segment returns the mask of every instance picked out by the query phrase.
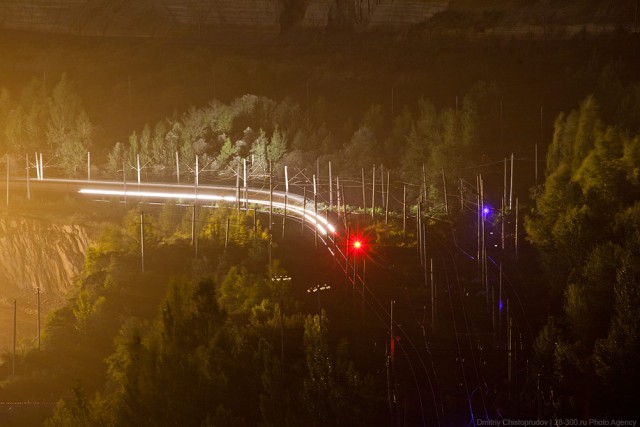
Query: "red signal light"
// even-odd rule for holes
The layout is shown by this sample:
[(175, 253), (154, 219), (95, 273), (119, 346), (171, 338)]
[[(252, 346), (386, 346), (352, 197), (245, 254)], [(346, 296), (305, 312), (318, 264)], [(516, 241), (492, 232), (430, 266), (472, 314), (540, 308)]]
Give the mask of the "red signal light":
[(354, 241), (353, 245), (356, 250), (360, 249), (362, 246), (362, 242), (358, 240)]

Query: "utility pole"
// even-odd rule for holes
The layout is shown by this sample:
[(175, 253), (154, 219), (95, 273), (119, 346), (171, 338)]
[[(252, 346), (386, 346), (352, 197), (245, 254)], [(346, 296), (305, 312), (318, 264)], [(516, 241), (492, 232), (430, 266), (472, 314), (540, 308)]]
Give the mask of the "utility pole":
[(482, 214), (482, 210), (480, 194), (480, 175), (476, 176), (477, 189), (477, 193), (476, 197), (477, 203), (477, 257), (476, 255), (477, 263), (477, 270), (479, 274), (481, 270), (481, 230)]
[(40, 179), (43, 180), (44, 180), (44, 173), (43, 160), (43, 156), (41, 152), (40, 154)]
[(240, 166), (236, 167), (236, 174), (235, 172), (236, 178), (236, 209), (238, 214), (239, 214), (240, 206), (240, 183), (239, 185), (240, 178), (240, 174), (239, 167)]
[(340, 176), (336, 177), (336, 182), (337, 202), (337, 214), (339, 220), (341, 216), (340, 212), (341, 206), (341, 190), (340, 184), (339, 177)]
[(508, 200), (507, 197), (507, 159), (505, 156), (504, 161), (504, 165), (503, 184), (503, 200)]
[(418, 255), (420, 260), (421, 266), (424, 266), (422, 238), (422, 220), (421, 205), (419, 202), (417, 205), (416, 232), (418, 251)]
[(333, 190), (332, 169), (332, 165), (331, 161), (328, 162), (329, 180), (329, 210), (333, 210)]
[(27, 194), (27, 199), (29, 200), (31, 199), (30, 186), (30, 167), (29, 163), (28, 154), (26, 156), (26, 174)]
[(385, 184), (384, 167), (382, 163), (380, 167), (381, 183), (381, 208), (384, 209), (386, 205), (385, 188)]
[(194, 199), (192, 221), (192, 244), (194, 248), (194, 253), (197, 260), (197, 245), (196, 222), (196, 209), (198, 197), (199, 177), (199, 157), (200, 156), (196, 155), (195, 160), (194, 183)]
[(192, 207), (192, 234), (191, 232), (192, 247), (194, 247), (196, 259), (197, 257), (197, 247), (196, 226), (196, 203), (194, 200), (194, 203)]
[(268, 231), (269, 229), (269, 234), (272, 235), (272, 229), (273, 219), (272, 221), (273, 213), (273, 194), (272, 171), (272, 163), (270, 159), (268, 164), (269, 170), (269, 224)]
[(87, 152), (87, 180), (90, 181), (91, 181), (91, 157), (90, 152)]
[(366, 200), (365, 185), (365, 181), (364, 168), (361, 169), (362, 181), (362, 187), (363, 205), (362, 203), (363, 209), (363, 211), (366, 215)]
[(501, 249), (504, 250), (505, 248), (505, 223), (506, 219), (505, 208), (505, 200), (506, 199), (502, 198), (501, 203)]
[(180, 168), (179, 159), (179, 155), (178, 151), (175, 152), (176, 166), (176, 175), (177, 183), (180, 184)]
[(481, 174), (479, 178), (480, 190), (480, 201), (481, 223), (481, 267), (482, 281), (485, 287), (486, 301), (487, 306), (489, 306), (489, 289), (488, 282), (486, 279), (486, 270), (487, 266), (486, 259), (485, 229), (485, 222), (484, 199), (484, 187), (482, 175)]
[(353, 254), (354, 253), (353, 273), (353, 295), (355, 298), (355, 291), (357, 275), (357, 252), (358, 252), (354, 246)]
[(316, 169), (317, 187), (317, 191), (318, 195), (321, 191), (320, 174), (320, 165), (319, 158), (320, 157), (316, 158)]
[(435, 286), (434, 277), (433, 258), (430, 258), (430, 274), (431, 296), (431, 306), (432, 322), (431, 320), (432, 328), (432, 332), (435, 336), (436, 328), (436, 290)]
[(344, 265), (345, 276), (348, 285), (349, 277), (349, 242), (351, 238), (350, 233), (349, 226), (347, 222), (346, 224), (346, 236), (345, 241), (346, 239), (345, 246), (346, 244), (345, 253), (345, 267)]
[(513, 191), (513, 187), (514, 167), (514, 153), (511, 153), (511, 160), (510, 181), (510, 188), (509, 203), (509, 207), (510, 211), (512, 209)]
[(427, 263), (427, 259), (426, 254), (427, 256), (426, 239), (426, 225), (421, 219), (421, 226), (420, 230), (422, 234), (421, 241), (422, 239), (422, 252), (424, 259), (423, 265), (426, 270)]
[(225, 244), (224, 246), (225, 250), (227, 249), (229, 240), (230, 222), (230, 218), (228, 217), (227, 217), (225, 233)]
[(124, 158), (122, 162), (123, 178), (123, 185), (124, 201), (126, 205), (127, 197), (126, 176), (125, 162)]
[(195, 196), (197, 202), (197, 195), (199, 183), (199, 157), (200, 156), (196, 155), (195, 160), (194, 180), (195, 192)]
[(403, 186), (403, 235), (405, 239), (406, 237), (406, 200), (407, 186), (405, 183)]
[(288, 201), (289, 184), (288, 175), (288, 170), (287, 166), (284, 166), (285, 182), (285, 186), (284, 207), (284, 214), (283, 218), (282, 235), (282, 239), (286, 238), (285, 237), (285, 232), (287, 215)]
[(38, 154), (36, 151), (35, 156), (36, 174), (36, 179), (39, 180), (40, 180), (40, 170), (39, 165)]
[(343, 183), (340, 187), (341, 196), (342, 198), (343, 216), (345, 223), (348, 227), (347, 220), (347, 209), (346, 198), (344, 192), (344, 185)]
[(443, 167), (442, 169), (443, 187), (444, 201), (445, 209), (445, 213), (448, 214), (448, 201), (447, 197), (446, 178), (445, 173)]
[(315, 249), (317, 249), (318, 243), (318, 229), (317, 208), (317, 188), (316, 175), (313, 175), (313, 179), (314, 201), (314, 226), (315, 224), (314, 231), (314, 239)]
[(385, 224), (389, 223), (388, 222), (389, 208), (389, 197), (390, 177), (390, 172), (391, 171), (387, 170), (387, 184), (386, 189), (385, 210)]
[(257, 209), (258, 208), (254, 207), (253, 212), (254, 212), (253, 217), (253, 223), (254, 241), (257, 237)]
[(424, 163), (422, 164), (422, 168), (423, 188), (423, 202), (426, 203), (427, 199), (427, 188), (426, 171)]
[(372, 205), (371, 218), (373, 222), (375, 219), (375, 193), (376, 173), (376, 167), (374, 163), (373, 167), (372, 180), (372, 201), (371, 199)]
[(306, 212), (306, 205), (307, 199), (306, 192), (306, 187), (303, 187), (303, 211), (301, 219), (301, 235), (304, 235), (305, 220)]
[(139, 186), (141, 183), (141, 173), (140, 158), (139, 154), (136, 155), (137, 163), (137, 180)]
[(248, 209), (248, 193), (247, 172), (247, 163), (246, 158), (243, 158), (243, 180), (244, 192), (245, 206), (245, 210)]
[(140, 221), (141, 229), (141, 271), (143, 274), (145, 270), (144, 259), (144, 212), (140, 212), (140, 217), (141, 223)]

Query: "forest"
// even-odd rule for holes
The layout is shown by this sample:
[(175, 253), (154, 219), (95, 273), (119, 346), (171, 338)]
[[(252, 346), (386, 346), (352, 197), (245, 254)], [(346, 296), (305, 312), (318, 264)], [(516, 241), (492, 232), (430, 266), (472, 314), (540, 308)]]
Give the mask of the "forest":
[[(146, 182), (192, 182), (197, 160), (203, 182), (233, 181), (247, 159), (252, 179), (263, 180), (271, 172), (281, 184), (285, 167), (298, 172), (301, 187), (328, 162), (350, 189), (346, 202), (372, 246), (379, 250), (378, 272), (388, 263), (410, 266), (401, 286), (380, 275), (371, 286), (385, 296), (404, 290), (414, 299), (423, 298), (422, 269), (415, 262), (417, 231), (402, 232), (402, 221), (376, 222), (361, 214), (359, 178), (376, 166), (390, 173), (389, 185), (398, 209), (403, 187), (408, 185), (412, 219), (425, 218), (433, 252), (460, 249), (465, 241), (447, 241), (474, 227), (475, 213), (464, 207), (477, 202), (476, 176), (486, 176), (497, 225), (510, 223), (515, 212), (501, 204), (504, 159), (515, 152), (517, 183), (524, 221), (522, 257), (492, 251), (492, 256), (513, 264), (507, 273), (526, 271), (540, 298), (516, 320), (532, 328), (532, 340), (522, 339), (522, 378), (510, 402), (504, 403), (505, 377), (482, 386), (484, 412), (498, 416), (593, 418), (634, 418), (640, 401), (634, 385), (640, 377), (640, 89), (637, 34), (621, 32), (603, 36), (579, 35), (551, 46), (547, 40), (445, 40), (420, 51), (431, 60), (443, 55), (436, 66), (418, 55), (395, 52), (390, 59), (408, 65), (401, 80), (391, 71), (372, 72), (380, 51), (391, 52), (393, 45), (338, 47), (316, 46), (318, 58), (325, 54), (330, 65), (315, 65), (314, 97), (301, 78), (285, 81), (314, 61), (307, 57), (280, 63), (278, 56), (255, 61), (230, 55), (216, 61), (218, 83), (226, 71), (252, 82), (252, 66), (258, 67), (263, 80), (249, 89), (236, 82), (193, 97), (183, 80), (163, 91), (184, 91), (178, 97), (192, 102), (175, 104), (151, 91), (136, 95), (148, 102), (151, 113), (93, 105), (86, 95), (97, 91), (78, 69), (45, 78), (36, 75), (0, 90), (0, 149), (14, 168), (35, 152), (44, 152), (54, 177), (86, 177), (87, 152), (95, 153), (91, 173), (101, 179), (134, 180), (138, 168)], [(306, 288), (333, 265), (323, 257), (316, 266), (285, 248), (291, 244), (315, 254), (307, 235), (272, 243), (264, 215), (227, 206), (194, 211), (176, 203), (145, 207), (145, 244), (152, 260), (143, 274), (139, 270), (140, 206), (109, 203), (110, 222), (87, 252), (84, 269), (67, 298), (69, 302), (48, 314), (42, 350), (26, 349), (18, 359), (18, 375), (11, 374), (11, 353), (5, 353), (0, 371), (2, 400), (56, 400), (45, 426), (132, 425), (230, 426), (373, 425), (434, 421), (449, 426), (469, 419), (466, 399), (456, 400), (456, 385), (441, 384), (442, 409), (417, 410), (411, 386), (405, 384), (405, 415), (392, 414), (384, 347), (372, 347), (374, 328), (359, 335), (348, 304), (349, 288), (338, 291), (333, 302), (310, 299)], [(441, 333), (427, 338), (430, 346), (448, 345), (457, 314), (452, 307), (452, 326), (445, 322)], [(468, 290), (478, 284), (474, 261), (460, 270)], [(306, 266), (309, 271), (288, 281), (288, 266)], [(483, 72), (459, 70), (465, 57)], [(397, 86), (377, 87), (371, 83), (395, 77)], [(203, 47), (196, 47), (188, 64), (199, 64)], [(148, 79), (167, 82), (164, 68)], [(465, 367), (444, 372), (454, 377), (465, 373)], [(201, 255), (193, 257), (193, 232)], [(479, 337), (477, 345), (501, 347)], [(546, 79), (539, 73), (554, 64)], [(530, 292), (517, 283), (514, 292)], [(116, 42), (101, 49), (120, 49)], [(109, 105), (119, 106), (119, 93)], [(488, 378), (493, 361), (483, 369)], [(479, 293), (469, 301), (485, 301)]]

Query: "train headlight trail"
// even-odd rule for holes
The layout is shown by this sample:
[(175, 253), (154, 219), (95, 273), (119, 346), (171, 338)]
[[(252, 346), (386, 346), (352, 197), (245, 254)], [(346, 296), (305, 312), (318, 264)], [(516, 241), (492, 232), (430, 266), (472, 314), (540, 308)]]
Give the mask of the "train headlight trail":
[[(79, 194), (91, 195), (142, 198), (156, 198), (182, 200), (192, 200), (207, 201), (211, 202), (218, 201), (233, 203), (246, 201), (251, 204), (269, 206), (269, 200), (239, 198), (240, 200), (233, 196), (224, 196), (212, 194), (153, 191), (131, 191), (100, 189), (83, 188), (79, 190)], [(273, 207), (279, 209), (285, 209), (286, 207), (287, 212), (292, 212), (302, 216), (314, 226), (317, 222), (318, 232), (326, 236), (328, 232), (335, 233), (335, 227), (320, 215), (316, 215), (314, 211), (278, 202), (273, 202)]]

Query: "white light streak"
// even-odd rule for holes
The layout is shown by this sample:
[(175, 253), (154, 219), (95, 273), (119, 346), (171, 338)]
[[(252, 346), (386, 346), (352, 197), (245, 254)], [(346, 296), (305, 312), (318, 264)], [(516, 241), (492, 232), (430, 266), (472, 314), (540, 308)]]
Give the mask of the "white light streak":
[[(237, 202), (236, 196), (225, 196), (210, 194), (200, 194), (178, 192), (148, 191), (95, 189), (87, 188), (79, 189), (79, 194), (105, 196), (143, 198), (157, 198), (183, 200), (218, 201), (233, 203)], [(317, 221), (318, 231), (323, 235), (327, 235), (327, 230), (332, 233), (336, 231), (335, 227), (327, 221), (327, 219), (315, 214), (312, 210), (302, 208), (278, 202), (273, 202), (273, 207), (281, 209), (287, 209), (287, 212), (293, 212), (304, 218), (315, 226)], [(250, 204), (269, 206), (269, 201), (258, 199), (247, 199)]]

